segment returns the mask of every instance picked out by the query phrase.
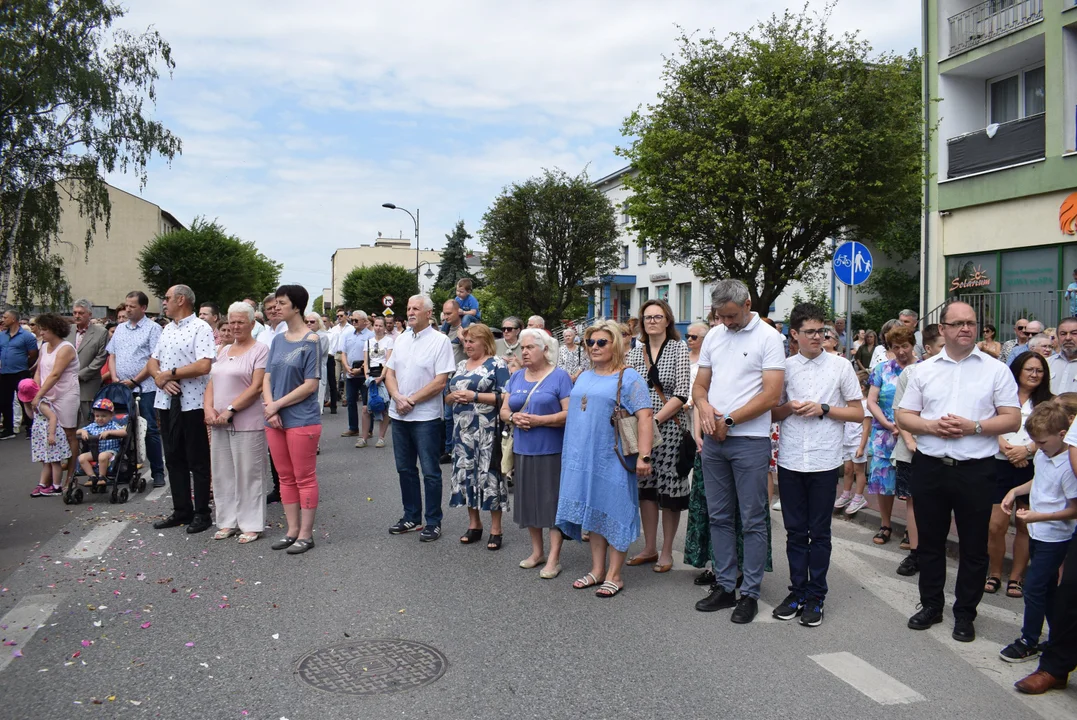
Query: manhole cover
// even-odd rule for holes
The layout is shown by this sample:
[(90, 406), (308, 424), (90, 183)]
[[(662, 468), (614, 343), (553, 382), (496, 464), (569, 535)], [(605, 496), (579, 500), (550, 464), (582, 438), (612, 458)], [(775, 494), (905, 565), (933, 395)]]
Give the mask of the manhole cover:
[(441, 678), (447, 667), (447, 660), (441, 652), (430, 646), (416, 642), (394, 639), (374, 639), (346, 642), (313, 651), (301, 657), (296, 666), (296, 673), (303, 682), (323, 691), (360, 696), (393, 693), (418, 688), (432, 683)]

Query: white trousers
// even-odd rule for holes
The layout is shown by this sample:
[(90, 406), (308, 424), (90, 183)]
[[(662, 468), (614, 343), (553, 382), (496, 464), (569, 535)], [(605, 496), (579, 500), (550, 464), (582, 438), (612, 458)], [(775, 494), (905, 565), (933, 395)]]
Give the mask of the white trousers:
[(229, 428), (212, 427), (211, 454), (212, 481), (215, 507), (215, 524), (220, 528), (238, 528), (243, 532), (264, 532), (266, 522), (265, 479), (266, 438), (263, 430), (234, 432)]

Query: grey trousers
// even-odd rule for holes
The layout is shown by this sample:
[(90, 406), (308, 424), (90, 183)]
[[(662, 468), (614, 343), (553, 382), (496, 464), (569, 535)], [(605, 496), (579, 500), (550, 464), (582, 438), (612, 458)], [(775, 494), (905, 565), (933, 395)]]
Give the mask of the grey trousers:
[(734, 504), (739, 504), (744, 540), (743, 580), (740, 595), (758, 599), (767, 556), (767, 477), (771, 448), (770, 437), (729, 437), (722, 443), (707, 435), (704, 440), (701, 462), (708, 510), (717, 584), (730, 593), (734, 590), (738, 573)]
[(215, 523), (219, 529), (238, 528), (243, 532), (264, 532), (266, 524), (266, 512), (264, 470), (266, 451), (266, 436), (264, 430), (232, 432), (231, 428), (213, 427), (210, 448), (213, 493), (215, 509)]

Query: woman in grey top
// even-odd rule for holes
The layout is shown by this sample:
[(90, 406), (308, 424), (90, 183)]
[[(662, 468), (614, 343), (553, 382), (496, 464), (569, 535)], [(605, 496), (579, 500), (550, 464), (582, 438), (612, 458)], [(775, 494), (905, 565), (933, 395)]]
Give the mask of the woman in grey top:
[(287, 535), (272, 545), (275, 550), (287, 548), (288, 554), (300, 554), (314, 547), (312, 533), (319, 492), (316, 474), (317, 447), (321, 434), (320, 408), (317, 394), (323, 365), (319, 337), (306, 328), (303, 313), (309, 298), (307, 291), (300, 285), (281, 285), (276, 292), (279, 314), (288, 329), (272, 338), (263, 384), (267, 441), (273, 461), (280, 477), (280, 491), (287, 521)]

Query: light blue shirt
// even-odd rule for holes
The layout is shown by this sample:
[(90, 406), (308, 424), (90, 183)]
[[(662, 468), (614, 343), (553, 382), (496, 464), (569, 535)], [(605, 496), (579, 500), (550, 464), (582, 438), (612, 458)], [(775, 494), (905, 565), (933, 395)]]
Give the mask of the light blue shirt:
[(1027, 344), (1021, 344), (1013, 347), (1010, 352), (1007, 359), (1007, 365), (1012, 366), (1013, 361), (1022, 354), (1029, 351), (1029, 348)]
[(368, 329), (344, 334), (340, 337), (340, 349), (346, 355), (349, 365), (353, 365), (357, 362), (361, 364), (363, 360), (366, 347), (366, 343), (368, 339), (374, 337), (374, 332)]
[(0, 330), (0, 373), (9, 374), (24, 372), (29, 369), (29, 353), (38, 351), (36, 338), (32, 333), (24, 328), (17, 326), (18, 330), (13, 337), (7, 330)]
[[(107, 353), (116, 357), (117, 380), (125, 380), (133, 378), (144, 369), (161, 336), (162, 330), (158, 324), (145, 316), (133, 326), (129, 321), (116, 326), (115, 332), (106, 347)], [(153, 378), (148, 376), (139, 385), (139, 390), (146, 393), (155, 392), (157, 389)]]

